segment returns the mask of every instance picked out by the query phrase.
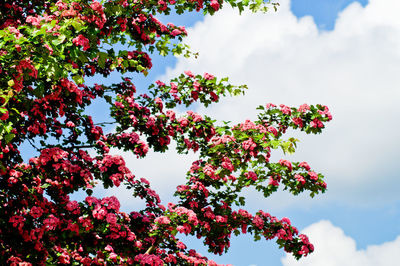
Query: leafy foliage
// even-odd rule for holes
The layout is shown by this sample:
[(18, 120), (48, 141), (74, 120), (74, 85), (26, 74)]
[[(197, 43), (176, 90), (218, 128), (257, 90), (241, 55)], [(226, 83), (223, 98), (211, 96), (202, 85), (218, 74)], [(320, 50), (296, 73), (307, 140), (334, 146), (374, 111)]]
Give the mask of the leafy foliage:
[[(242, 94), (247, 86), (232, 86), (227, 78), (219, 79), (210, 74), (196, 75), (188, 71), (167, 83), (159, 81), (148, 88), (148, 94), (138, 95), (133, 81), (125, 76), (121, 82), (107, 86), (103, 84), (87, 85), (85, 80), (96, 75), (107, 77), (114, 71), (127, 75), (133, 72), (147, 74), (153, 65), (149, 53), (192, 56), (191, 52), (181, 41), (187, 34), (184, 27), (160, 23), (154, 15), (198, 11), (212, 15), (226, 3), (243, 11), (245, 7), (255, 11), (265, 11), (276, 4), (255, 0), (201, 1), (172, 0), (168, 2), (162, 1), (110, 0), (101, 2), (84, 0), (52, 0), (6, 1), (0, 3), (0, 202), (0, 263), (15, 265), (22, 263), (37, 265), (61, 263), (77, 265), (128, 264), (154, 265), (175, 264), (216, 264), (179, 241), (178, 234), (191, 234), (203, 239), (211, 252), (218, 254), (228, 251), (231, 234), (253, 233), (255, 240), (276, 238), (279, 246), (299, 258), (314, 250), (306, 236), (300, 234), (287, 218), (279, 219), (263, 211), (252, 214), (241, 208), (246, 200), (238, 194), (248, 187), (253, 187), (268, 197), (281, 185), (295, 195), (308, 189), (312, 196), (327, 189), (323, 176), (312, 171), (307, 163), (282, 160), (276, 163), (268, 161), (272, 150), (281, 148), (286, 153), (294, 153), (297, 139), (281, 139), (288, 128), (298, 129), (307, 133), (320, 133), (331, 116), (327, 107), (303, 105), (298, 108), (268, 104), (260, 107), (259, 120), (233, 125), (216, 126), (214, 119), (189, 111), (179, 118), (172, 109), (179, 105), (190, 107), (194, 102), (207, 106), (219, 101), (222, 96)], [(178, 153), (199, 152), (200, 160), (194, 162), (187, 174), (187, 183), (179, 186), (176, 192), (177, 202), (164, 206), (146, 179), (135, 177), (121, 156), (110, 154), (110, 148), (117, 148), (144, 158), (149, 149), (159, 152), (166, 151), (172, 141), (176, 141)], [(134, 196), (146, 200), (146, 208), (128, 213), (120, 212), (120, 204), (116, 197), (94, 198), (91, 193), (97, 181), (108, 187), (124, 185), (131, 189)], [(116, 127), (112, 133), (104, 134), (105, 122), (87, 115), (84, 110), (96, 100), (102, 98), (110, 105), (110, 116)], [(20, 146), (28, 141), (40, 154), (24, 163)], [(83, 189), (88, 195), (82, 203), (70, 199), (69, 194)], [(133, 50), (114, 51), (113, 44), (125, 44)]]

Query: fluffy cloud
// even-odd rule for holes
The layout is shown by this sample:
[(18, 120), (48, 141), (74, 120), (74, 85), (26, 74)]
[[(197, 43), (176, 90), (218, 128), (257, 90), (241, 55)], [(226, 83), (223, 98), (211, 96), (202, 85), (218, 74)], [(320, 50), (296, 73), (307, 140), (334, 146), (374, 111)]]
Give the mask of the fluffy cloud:
[[(193, 161), (197, 160), (198, 156), (194, 153), (190, 153), (186, 155), (176, 153), (174, 145), (171, 145), (170, 149), (164, 153), (157, 153), (150, 150), (148, 154), (145, 158), (138, 159), (134, 154), (126, 152), (121, 152), (117, 150), (113, 151), (114, 154), (118, 154), (123, 156), (127, 165), (137, 179), (144, 178), (150, 181), (150, 186), (155, 192), (159, 194), (163, 204), (165, 205), (169, 202), (177, 202), (173, 198), (173, 194), (176, 190), (177, 186), (186, 182), (186, 174), (190, 167)], [(116, 187), (105, 189), (101, 186), (97, 186), (94, 192), (95, 196), (103, 197), (106, 196), (117, 196), (121, 203), (122, 209), (126, 211), (130, 211), (134, 209), (145, 208), (145, 202), (138, 198), (132, 196), (132, 191), (127, 189), (122, 184), (120, 187)]]
[(281, 260), (283, 265), (284, 266), (317, 266), (321, 265), (328, 266), (340, 266), (344, 265), (359, 266), (393, 266), (398, 265), (400, 258), (400, 235), (393, 241), (384, 243), (380, 245), (372, 245), (363, 250), (357, 250), (355, 240), (345, 234), (342, 229), (333, 225), (329, 221), (323, 220), (310, 226), (302, 231), (309, 236), (311, 242), (317, 247), (314, 253), (298, 261), (297, 261), (290, 255), (288, 255)]
[[(314, 104), (319, 103), (328, 105), (335, 117), (322, 135), (312, 136), (294, 133), (301, 141), (297, 153), (288, 159), (297, 160), (306, 160), (317, 170), (325, 174), (327, 178), (329, 193), (321, 199), (349, 202), (356, 205), (385, 203), (395, 200), (398, 194), (398, 187), (392, 183), (398, 183), (397, 164), (397, 152), (400, 146), (398, 118), (399, 112), (398, 105), (400, 98), (400, 74), (400, 21), (396, 12), (400, 7), (400, 2), (395, 0), (372, 0), (365, 8), (356, 3), (349, 6), (339, 15), (334, 31), (320, 32), (311, 17), (297, 18), (290, 12), (290, 1), (283, 1), (279, 11), (265, 14), (243, 14), (239, 16), (237, 11), (227, 9), (198, 23), (190, 30), (187, 42), (193, 50), (200, 52), (200, 57), (196, 60), (179, 59), (175, 68), (169, 69), (162, 79), (166, 80), (188, 69), (198, 73), (209, 72), (221, 76), (229, 76), (233, 84), (248, 84), (249, 90), (244, 97), (224, 99), (221, 103), (200, 112), (222, 120), (239, 121), (256, 118), (256, 106), (271, 102), (278, 104), (297, 105), (304, 103)], [(290, 205), (300, 202), (293, 197), (283, 204)], [(278, 195), (275, 201), (282, 205), (282, 197)]]

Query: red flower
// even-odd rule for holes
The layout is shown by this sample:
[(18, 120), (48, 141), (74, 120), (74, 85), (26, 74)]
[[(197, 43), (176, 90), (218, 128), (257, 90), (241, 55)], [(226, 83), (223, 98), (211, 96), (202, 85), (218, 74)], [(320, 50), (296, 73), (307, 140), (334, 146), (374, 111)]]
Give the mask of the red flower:
[(85, 51), (90, 48), (89, 40), (81, 34), (77, 36), (77, 37), (72, 40), (73, 44), (75, 44), (77, 46), (83, 46), (83, 50)]
[(216, 0), (212, 0), (210, 4), (210, 5), (215, 11), (219, 11), (218, 10), (220, 7), (219, 2)]
[(39, 207), (35, 206), (33, 207), (32, 207), (30, 211), (30, 215), (34, 218), (38, 218), (43, 214), (43, 210)]
[(307, 170), (308, 171), (311, 169), (307, 162), (301, 162), (299, 165), (299, 167), (301, 167)]
[(158, 217), (153, 221), (160, 224), (169, 224), (171, 222), (169, 218), (165, 216), (159, 216), (161, 217)]
[(292, 171), (292, 167), (291, 162), (287, 160), (281, 159), (280, 161), (279, 159), (279, 164), (283, 166), (285, 166), (290, 170), (288, 171)]
[(309, 171), (308, 173), (310, 177), (310, 179), (314, 180), (315, 181), (319, 180), (318, 179), (318, 174), (312, 171)]
[(7, 120), (9, 117), (9, 112), (7, 111), (0, 116), (0, 120)]

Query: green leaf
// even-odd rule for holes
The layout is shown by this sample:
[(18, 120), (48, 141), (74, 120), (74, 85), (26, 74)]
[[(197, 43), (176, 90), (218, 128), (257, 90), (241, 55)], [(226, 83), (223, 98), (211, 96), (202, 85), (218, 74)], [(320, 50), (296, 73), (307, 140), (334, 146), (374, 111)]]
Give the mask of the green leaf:
[(6, 135), (5, 136), (4, 138), (6, 143), (9, 143), (15, 136), (15, 134), (11, 133), (10, 133)]
[(79, 84), (83, 84), (84, 82), (84, 78), (82, 76), (78, 75), (74, 75), (73, 77), (72, 75), (72, 79), (76, 82), (75, 83), (79, 85)]
[(57, 46), (64, 42), (64, 41), (66, 38), (66, 36), (62, 34), (58, 36), (58, 38), (51, 41), (53, 45)]
[(104, 98), (108, 104), (109, 103), (112, 104), (112, 97), (108, 95), (105, 95)]
[(71, 24), (75, 29), (77, 32), (81, 31), (84, 26), (84, 25), (76, 20), (73, 20), (71, 23)]
[(9, 80), (8, 83), (9, 87), (13, 87), (15, 84), (14, 80)]
[(278, 140), (271, 140), (271, 146), (273, 149), (277, 149), (280, 145), (280, 141)]
[(86, 192), (90, 197), (93, 193), (93, 190), (89, 189), (87, 189)]
[(13, 127), (12, 123), (10, 121), (6, 127), (5, 125), (5, 132), (9, 133), (10, 132), (12, 131)]
[(99, 52), (98, 55), (98, 63), (101, 68), (104, 68), (105, 66), (106, 59), (108, 58), (108, 54), (104, 52)]

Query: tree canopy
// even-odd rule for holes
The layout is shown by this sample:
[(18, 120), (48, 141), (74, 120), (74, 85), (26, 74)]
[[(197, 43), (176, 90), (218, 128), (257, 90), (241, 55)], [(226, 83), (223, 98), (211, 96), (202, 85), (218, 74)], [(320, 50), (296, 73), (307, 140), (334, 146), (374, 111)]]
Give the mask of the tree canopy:
[[(232, 234), (251, 233), (255, 239), (275, 239), (279, 247), (299, 258), (313, 252), (313, 244), (293, 226), (288, 218), (279, 219), (261, 210), (254, 214), (242, 209), (246, 201), (239, 193), (251, 186), (268, 198), (280, 186), (295, 195), (307, 190), (312, 196), (327, 189), (322, 174), (314, 172), (306, 162), (292, 162), (283, 159), (277, 162), (270, 162), (271, 151), (281, 149), (287, 153), (294, 153), (297, 140), (293, 138), (283, 139), (288, 128), (315, 134), (322, 131), (324, 123), (332, 119), (327, 106), (305, 104), (298, 107), (278, 106), (271, 104), (258, 107), (260, 112), (257, 120), (233, 125), (226, 123), (221, 127), (211, 118), (191, 111), (179, 116), (173, 109), (178, 106), (190, 107), (194, 103), (206, 106), (218, 102), (221, 97), (242, 94), (247, 86), (235, 86), (229, 83), (227, 78), (218, 78), (209, 73), (197, 74), (187, 71), (168, 82), (157, 81), (142, 93), (137, 93), (132, 73), (137, 72), (146, 76), (152, 66), (151, 53), (193, 56), (189, 48), (181, 42), (187, 33), (184, 27), (161, 23), (155, 16), (195, 11), (213, 15), (226, 3), (240, 10), (265, 11), (269, 8), (275, 8), (277, 4), (254, 0), (210, 0), (176, 1), (110, 0), (101, 2), (85, 0), (51, 0), (13, 1), (4, 0), (0, 5), (0, 263), (16, 265), (67, 264), (81, 265), (126, 264), (154, 265), (175, 264), (216, 264), (179, 241), (179, 234), (194, 235), (203, 240), (209, 251), (218, 254), (228, 251)], [(133, 153), (138, 157), (145, 157), (149, 150), (164, 153), (170, 146), (175, 141), (178, 153), (198, 152), (200, 159), (194, 162), (187, 173), (187, 182), (176, 188), (176, 202), (164, 205), (147, 180), (134, 175), (135, 169), (128, 168), (123, 157), (112, 153), (110, 148)], [(146, 208), (126, 213), (121, 211), (119, 201), (115, 196), (98, 198), (92, 196), (96, 183), (102, 183), (104, 187), (125, 186), (132, 190), (132, 194), (146, 201)], [(97, 99), (104, 99), (109, 106), (109, 112), (93, 118), (84, 111)], [(109, 77), (112, 72), (121, 73), (121, 82), (110, 85), (86, 83), (87, 77)], [(27, 144), (32, 145), (38, 154), (25, 162), (21, 146)], [(70, 194), (82, 190), (88, 196), (81, 202), (70, 199)], [(115, 128), (112, 132), (106, 134), (104, 117), (110, 117)], [(115, 49), (115, 44), (122, 44), (130, 49)]]

